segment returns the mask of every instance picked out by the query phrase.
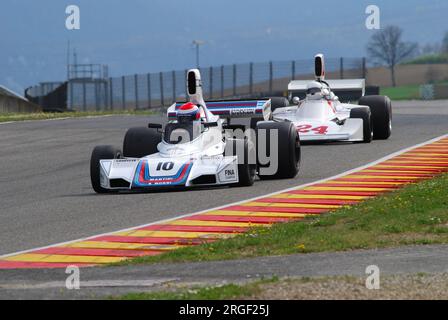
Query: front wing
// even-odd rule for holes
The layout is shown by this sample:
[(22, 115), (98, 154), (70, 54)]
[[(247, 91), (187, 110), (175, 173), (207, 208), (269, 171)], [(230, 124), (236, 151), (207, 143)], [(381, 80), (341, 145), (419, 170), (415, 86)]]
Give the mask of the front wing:
[(301, 141), (341, 141), (356, 142), (363, 141), (364, 137), (363, 130), (363, 119), (352, 119), (348, 118), (342, 125), (340, 125), (333, 121), (324, 122), (309, 120), (293, 121), (299, 134)]
[(125, 159), (100, 160), (100, 176), (101, 186), (106, 189), (115, 190), (150, 189), (178, 187), (183, 188), (204, 186), (225, 185), (238, 183), (238, 172), (237, 157), (229, 157), (220, 156), (215, 157), (196, 159), (173, 159), (162, 157), (147, 157), (139, 159), (133, 159), (129, 158)]

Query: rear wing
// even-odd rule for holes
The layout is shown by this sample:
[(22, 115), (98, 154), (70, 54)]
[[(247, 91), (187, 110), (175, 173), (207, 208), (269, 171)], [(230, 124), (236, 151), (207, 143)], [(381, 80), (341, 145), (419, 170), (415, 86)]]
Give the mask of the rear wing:
[[(222, 118), (263, 118), (268, 121), (271, 113), (271, 99), (261, 99), (259, 100), (234, 100), (214, 101), (210, 101), (206, 103), (207, 109), (214, 115), (218, 116)], [(169, 120), (175, 120), (177, 115), (177, 111), (184, 103), (177, 103), (168, 109), (168, 116)]]
[[(338, 96), (341, 101), (353, 101), (358, 100), (365, 95), (365, 79), (345, 79), (341, 80), (325, 80), (329, 85), (331, 90)], [(288, 87), (288, 91), (291, 98), (297, 95), (300, 99), (304, 99), (306, 95), (306, 87), (310, 81), (306, 80), (294, 80), (289, 83)]]

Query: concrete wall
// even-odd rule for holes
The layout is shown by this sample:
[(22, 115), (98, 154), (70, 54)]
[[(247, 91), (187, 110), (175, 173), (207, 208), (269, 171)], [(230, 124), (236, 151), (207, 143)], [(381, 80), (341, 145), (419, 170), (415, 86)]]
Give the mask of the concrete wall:
[(39, 112), (42, 110), (39, 106), (21, 99), (10, 96), (0, 94), (0, 113), (24, 113)]

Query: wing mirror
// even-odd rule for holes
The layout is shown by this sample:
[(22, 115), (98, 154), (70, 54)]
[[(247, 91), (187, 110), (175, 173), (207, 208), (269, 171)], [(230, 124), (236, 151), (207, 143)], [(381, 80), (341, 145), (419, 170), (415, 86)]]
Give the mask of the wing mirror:
[(292, 98), (292, 103), (295, 105), (299, 105), (300, 101), (301, 101), (299, 97), (296, 96)]
[(208, 122), (203, 124), (205, 129), (206, 128), (218, 127), (218, 123), (216, 122)]

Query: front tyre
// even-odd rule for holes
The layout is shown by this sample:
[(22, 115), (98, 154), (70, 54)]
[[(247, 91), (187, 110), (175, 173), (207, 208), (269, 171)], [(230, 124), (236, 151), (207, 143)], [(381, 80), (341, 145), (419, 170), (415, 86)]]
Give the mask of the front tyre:
[(374, 96), (366, 96), (362, 97), (359, 101), (359, 105), (369, 106), (371, 111), (372, 120), (373, 128), (373, 138), (383, 140), (387, 139), (391, 136), (392, 128), (392, 106), (390, 98), (385, 96), (372, 95)]
[(255, 151), (252, 145), (252, 143), (245, 139), (228, 139), (226, 145), (225, 155), (237, 156), (238, 166), (238, 174), (239, 182), (231, 186), (240, 186), (238, 187), (253, 186), (256, 173), (256, 164), (255, 160), (256, 158)]
[(363, 141), (361, 141), (365, 143), (369, 143), (372, 141), (374, 133), (372, 125), (371, 112), (369, 107), (363, 106), (362, 106), (351, 109), (350, 114), (350, 118), (358, 119), (362, 119), (363, 121)]
[(272, 97), (270, 98), (271, 102), (271, 111), (273, 112), (277, 109), (281, 108), (285, 108), (289, 106), (289, 102), (287, 98), (283, 97)]
[(102, 145), (104, 146), (99, 146), (95, 147), (91, 155), (90, 168), (91, 183), (93, 188), (95, 192), (100, 194), (109, 193), (113, 192), (113, 190), (106, 189), (101, 186), (101, 175), (100, 160), (117, 159), (121, 157), (121, 151), (112, 146), (106, 145)]

